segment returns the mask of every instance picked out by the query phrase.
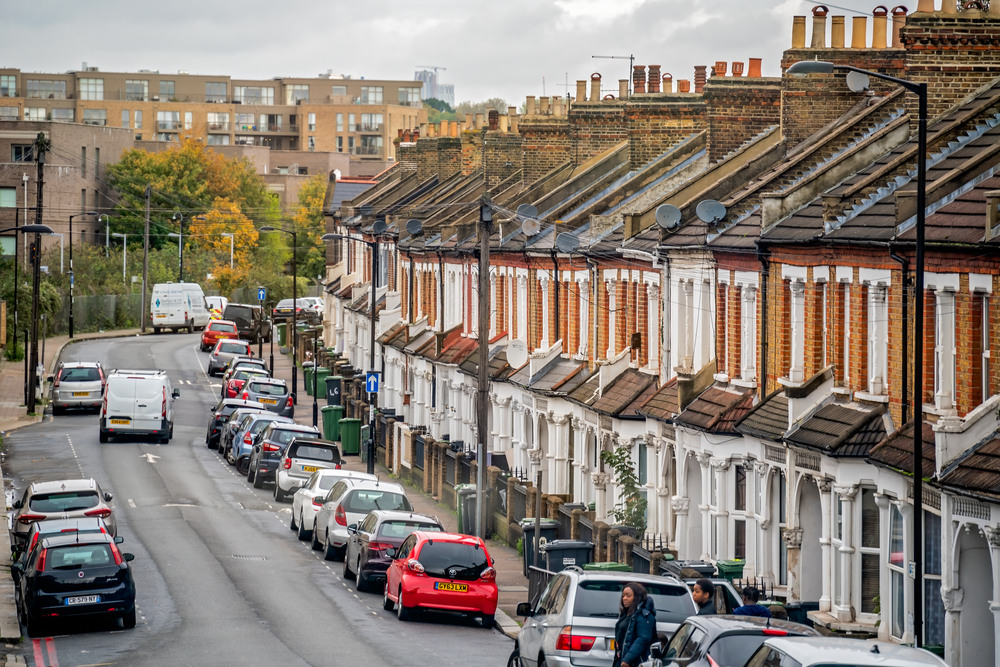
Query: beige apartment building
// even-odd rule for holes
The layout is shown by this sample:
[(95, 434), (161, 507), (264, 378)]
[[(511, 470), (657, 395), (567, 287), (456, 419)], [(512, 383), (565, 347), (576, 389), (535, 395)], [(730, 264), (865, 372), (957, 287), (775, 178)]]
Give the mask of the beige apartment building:
[(399, 130), (416, 127), (427, 119), (420, 100), (421, 82), (338, 78), (331, 74), (313, 78), (233, 79), (229, 76), (189, 74), (185, 70), (172, 75), (144, 69), (133, 73), (102, 72), (85, 64), (81, 70), (62, 73), (27, 73), (13, 68), (0, 68), (0, 120), (50, 120), (131, 129), (136, 141), (177, 141), (183, 134), (192, 134), (212, 146), (262, 146), (273, 150), (333, 152), (350, 155), (350, 175), (373, 175), (395, 162), (393, 139)]

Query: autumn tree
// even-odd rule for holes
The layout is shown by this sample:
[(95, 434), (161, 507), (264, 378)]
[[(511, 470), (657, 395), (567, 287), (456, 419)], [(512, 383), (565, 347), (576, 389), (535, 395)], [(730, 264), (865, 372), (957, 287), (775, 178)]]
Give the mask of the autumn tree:
[[(208, 212), (195, 218), (188, 228), (187, 237), (190, 244), (205, 251), (214, 261), (210, 269), (213, 279), (222, 294), (230, 294), (234, 289), (246, 286), (249, 278), (259, 235), (252, 220), (241, 212), (237, 204), (225, 198), (217, 198)], [(232, 247), (232, 262), (230, 267), (230, 251)], [(227, 235), (232, 234), (232, 242)]]

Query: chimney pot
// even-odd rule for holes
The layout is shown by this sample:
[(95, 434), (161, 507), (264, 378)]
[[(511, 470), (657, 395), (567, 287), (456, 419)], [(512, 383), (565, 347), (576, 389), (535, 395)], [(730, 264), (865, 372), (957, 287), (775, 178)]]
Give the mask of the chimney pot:
[(851, 48), (856, 49), (863, 49), (867, 48), (867, 17), (863, 16), (852, 17), (852, 39)]
[[(893, 31), (892, 44), (892, 48), (902, 48), (902, 44), (900, 34), (902, 27), (906, 24), (907, 8), (901, 5), (892, 9), (892, 27)], [(996, 6), (1000, 9), (1000, 3)]]
[(596, 72), (591, 74), (591, 92), (590, 101), (597, 102), (601, 100), (601, 74)]
[(845, 48), (846, 37), (845, 22), (845, 17), (842, 15), (836, 15), (831, 18), (831, 47), (835, 49), (841, 49)]
[(414, 141), (414, 142), (420, 138), (420, 131), (420, 129), (413, 130), (411, 137), (412, 141)]
[(668, 93), (673, 93), (673, 78), (671, 73), (667, 73), (662, 75), (662, 88), (663, 92)]
[[(953, 3), (950, 3), (946, 1), (942, 3), (942, 8), (940, 13), (945, 15), (957, 13), (957, 5)], [(964, 4), (966, 9), (970, 8), (969, 2)]]
[(690, 93), (690, 88), (691, 82), (688, 80), (679, 80), (677, 83), (679, 93)]
[(793, 16), (792, 40), (791, 49), (800, 49), (805, 47), (805, 26), (806, 16)]
[(744, 73), (744, 62), (732, 62), (732, 75), (735, 77), (742, 77)]
[(698, 94), (703, 93), (703, 89), (707, 79), (706, 74), (707, 66), (695, 66), (694, 83), (694, 92)]
[(403, 142), (408, 143), (411, 141), (411, 135), (410, 130), (407, 129), (402, 131), (401, 136)]
[(934, 0), (918, 0), (917, 12), (935, 13)]
[(749, 58), (749, 65), (748, 72), (747, 76), (751, 78), (759, 78), (762, 76), (761, 71), (761, 66), (762, 58)]
[(535, 96), (527, 96), (526, 99), (525, 112), (525, 116), (531, 116), (535, 115), (535, 108), (536, 100)]
[(465, 121), (464, 130), (470, 130), (474, 128), (474, 116), (470, 113), (465, 113)]
[(628, 98), (628, 79), (619, 79), (619, 92), (618, 97), (623, 100)]
[(822, 5), (818, 5), (813, 8), (813, 21), (811, 41), (810, 47), (816, 49), (822, 49), (826, 48), (826, 17), (829, 11), (827, 7)]
[(645, 93), (646, 73), (646, 67), (643, 65), (633, 65), (632, 81), (633, 85), (633, 94), (640, 94)]
[(563, 98), (560, 96), (553, 96), (552, 101), (553, 115), (558, 116), (563, 116)]
[(650, 65), (648, 71), (647, 88), (647, 92), (652, 93), (660, 93), (660, 73), (661, 65)]
[(549, 98), (546, 96), (542, 96), (538, 98), (540, 103), (539, 112), (540, 115), (549, 115)]
[(989, 8), (988, 12), (988, 16), (996, 18), (996, 17), (1000, 17), (1000, 2), (991, 2)]
[(483, 113), (475, 113), (475, 129), (482, 129), (485, 124), (485, 118)]
[(586, 91), (587, 89), (587, 84), (586, 80), (576, 80), (576, 102), (582, 102), (586, 101), (587, 95)]
[(718, 76), (723, 77), (727, 74), (728, 63), (724, 61), (716, 61), (714, 68), (713, 76)]
[(397, 131), (398, 135), (397, 133), (398, 138), (402, 139), (403, 135), (403, 131), (402, 129), (398, 129)]
[(490, 109), (488, 112), (488, 126), (490, 131), (495, 131), (499, 130), (499, 112), (494, 109)]
[(499, 127), (499, 131), (503, 133), (508, 133), (508, 116), (504, 115), (498, 115)]
[(887, 49), (887, 22), (888, 10), (885, 6), (879, 5), (873, 11), (873, 24), (872, 49)]

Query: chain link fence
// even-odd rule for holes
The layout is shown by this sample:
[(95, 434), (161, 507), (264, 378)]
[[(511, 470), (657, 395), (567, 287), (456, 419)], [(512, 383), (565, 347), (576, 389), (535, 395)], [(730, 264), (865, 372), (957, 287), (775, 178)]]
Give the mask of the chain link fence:
[[(141, 294), (131, 294), (129, 295), (107, 295), (75, 296), (74, 301), (74, 327), (76, 332), (84, 333), (105, 330), (136, 328), (140, 326), (141, 310)], [(68, 333), (68, 325), (70, 301), (66, 296), (62, 301), (61, 312), (48, 323), (48, 335), (56, 335)]]

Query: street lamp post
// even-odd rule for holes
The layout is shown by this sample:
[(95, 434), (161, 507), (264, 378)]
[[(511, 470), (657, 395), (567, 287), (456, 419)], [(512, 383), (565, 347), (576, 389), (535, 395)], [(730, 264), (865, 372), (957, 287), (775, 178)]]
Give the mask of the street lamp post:
[[(174, 221), (179, 221), (180, 227), (180, 232), (176, 235), (179, 241), (179, 282), (183, 284), (183, 232), (184, 216), (180, 213), (175, 213), (172, 218)], [(170, 236), (174, 236), (174, 234), (170, 234)]]
[(96, 212), (92, 211), (69, 216), (69, 253), (70, 275), (70, 302), (69, 313), (68, 334), (70, 339), (74, 338), (74, 299), (75, 277), (73, 261), (73, 219), (78, 217), (89, 216), (97, 216)]
[(314, 429), (318, 424), (318, 345), (319, 331), (316, 331), (314, 336), (313, 355), (313, 398), (312, 421)]
[(220, 235), (224, 237), (229, 237), (230, 241), (230, 268), (233, 269), (233, 250), (234, 246), (233, 243), (234, 235), (231, 233), (221, 233)]
[[(336, 240), (347, 240), (365, 244), (372, 251), (371, 274), (370, 320), (370, 342), (369, 367), (370, 372), (375, 372), (376, 312), (376, 279), (379, 270), (378, 261), (378, 241), (368, 241), (344, 235), (328, 233), (321, 236), (321, 240), (327, 241)], [(368, 474), (374, 474), (375, 452), (375, 405), (377, 398), (377, 394), (369, 396), (370, 416), (367, 467)]]
[(106, 214), (101, 214), (98, 218), (98, 223), (103, 218), (105, 224), (106, 240), (105, 246), (106, 248), (106, 257), (110, 256), (110, 239), (109, 220), (109, 216)]
[(910, 396), (914, 407), (913, 452), (912, 460), (913, 472), (913, 501), (914, 505), (912, 521), (913, 569), (913, 616), (914, 646), (922, 646), (923, 574), (923, 501), (922, 495), (923, 477), (923, 441), (922, 434), (923, 408), (922, 382), (923, 376), (923, 362), (924, 258), (926, 191), (927, 129), (927, 84), (915, 82), (850, 66), (823, 61), (801, 61), (790, 66), (786, 73), (794, 75), (803, 75), (813, 73), (830, 73), (837, 71), (856, 72), (895, 83), (918, 96), (917, 203), (915, 232), (914, 323), (914, 371)]
[[(267, 225), (258, 229), (262, 232), (281, 232), (292, 236), (293, 249), (292, 258), (293, 297), (292, 314), (292, 331), (289, 339), (292, 352), (292, 389), (293, 403), (297, 405), (297, 367), (295, 361), (297, 336), (296, 335), (298, 303), (297, 302), (297, 263), (296, 259), (297, 241), (297, 232), (277, 228)], [(273, 371), (273, 358), (272, 360), (272, 373)]]
[(126, 275), (127, 255), (127, 234), (123, 233), (113, 233), (112, 236), (123, 239), (123, 283), (127, 283)]

